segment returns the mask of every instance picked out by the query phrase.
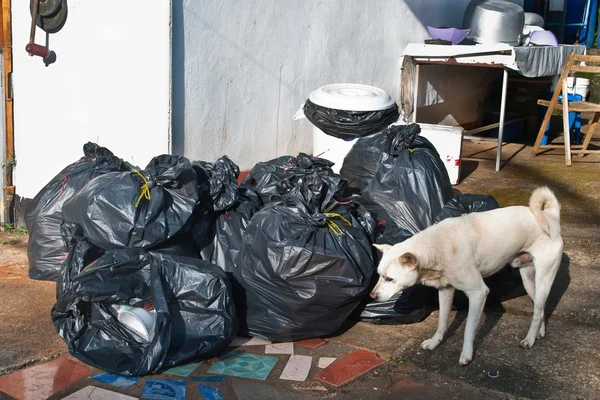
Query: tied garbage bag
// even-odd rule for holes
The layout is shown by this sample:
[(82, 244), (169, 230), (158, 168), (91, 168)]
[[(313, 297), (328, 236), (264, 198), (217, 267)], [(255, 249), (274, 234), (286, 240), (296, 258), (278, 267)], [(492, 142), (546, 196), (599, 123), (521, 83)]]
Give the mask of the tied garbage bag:
[(435, 219), (435, 223), (451, 217), (457, 217), (468, 214), (472, 212), (478, 212), (487, 211), (499, 208), (498, 202), (490, 195), (483, 195), (456, 193), (444, 206), (444, 207)]
[(414, 234), (432, 225), (436, 217), (452, 196), (452, 189), (446, 169), (433, 145), (426, 139), (417, 135), (416, 131), (405, 126), (394, 126), (389, 129), (396, 132), (391, 144), (390, 156), (382, 162), (375, 176), (364, 190), (364, 197), (381, 206), (391, 218), (397, 227), (404, 229)]
[[(172, 256), (138, 249), (109, 251), (77, 274), (72, 274), (68, 292), (58, 299), (52, 310), (52, 321), (59, 335), (65, 340), (72, 355), (85, 363), (115, 374), (133, 376), (152, 374), (187, 361), (214, 356), (226, 348), (237, 332), (237, 319), (231, 296), (231, 286), (224, 272), (219, 268), (199, 259)], [(150, 312), (132, 311), (152, 317), (140, 326), (119, 318), (123, 313), (144, 308)], [(147, 333), (142, 330), (143, 325), (148, 329)]]
[(335, 175), (331, 169), (333, 165), (332, 161), (314, 157), (301, 153), (297, 157), (289, 156), (283, 156), (270, 161), (257, 163), (247, 177), (242, 181), (241, 186), (256, 192), (260, 196), (263, 203), (267, 204), (273, 200), (278, 200), (298, 184), (299, 180), (306, 176), (316, 172), (320, 176), (330, 176)]
[(148, 248), (161, 244), (189, 227), (188, 220), (193, 214), (200, 197), (198, 178), (196, 173), (188, 159), (180, 156), (163, 155), (153, 158), (144, 171), (134, 170), (122, 173), (107, 173), (92, 180), (63, 205), (63, 219), (79, 224), (88, 240), (95, 245), (107, 250), (133, 247)]
[[(241, 275), (238, 263), (242, 245), (242, 237), (253, 215), (260, 209), (262, 204), (260, 198), (255, 192), (238, 186), (239, 167), (228, 158), (224, 156), (213, 165), (211, 176), (211, 192), (214, 202), (214, 212), (210, 221), (213, 240), (200, 251), (201, 258), (219, 266), (226, 272), (232, 283), (234, 299), (241, 324), (245, 323), (246, 298), (245, 291), (240, 283)], [(243, 325), (241, 330), (248, 330)]]
[(303, 107), (304, 113), (308, 120), (315, 126), (328, 135), (347, 140), (363, 137), (380, 131), (389, 125), (397, 121), (399, 117), (398, 107), (396, 104), (384, 110), (368, 111), (349, 111), (324, 107), (307, 100)]
[(337, 177), (328, 177), (329, 183), (320, 183), (316, 178), (306, 183), (302, 180), (296, 188), (292, 189), (280, 204), (276, 203), (266, 206), (254, 215), (244, 234), (241, 255), (242, 284), (246, 290), (248, 307), (247, 318), (249, 334), (275, 341), (293, 341), (307, 338), (328, 336), (338, 330), (368, 292), (371, 279), (374, 272), (373, 253), (366, 231), (350, 205), (337, 203), (332, 200)]
[(91, 180), (96, 177), (110, 172), (127, 171), (133, 167), (117, 157), (109, 150), (94, 143), (88, 142), (83, 147), (84, 156), (64, 169), (45, 186), (35, 197), (27, 207), (25, 215), (25, 220), (29, 235), (28, 249), (29, 269), (29, 277), (33, 279), (54, 281), (58, 278), (61, 266), (67, 254), (61, 235), (62, 210), (64, 203)]
[(367, 186), (375, 176), (382, 163), (390, 157), (393, 150), (393, 142), (395, 137), (399, 135), (402, 137), (415, 138), (420, 132), (420, 127), (417, 123), (408, 125), (395, 125), (380, 132), (358, 139), (346, 156), (339, 174), (348, 182), (349, 190), (355, 193), (362, 193)]

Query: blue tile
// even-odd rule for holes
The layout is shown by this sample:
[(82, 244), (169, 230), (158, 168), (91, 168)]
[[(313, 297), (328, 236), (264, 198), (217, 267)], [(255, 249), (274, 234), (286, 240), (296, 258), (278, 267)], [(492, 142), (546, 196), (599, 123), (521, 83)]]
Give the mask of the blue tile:
[(237, 355), (245, 353), (245, 351), (241, 349), (237, 350), (235, 350), (220, 356), (219, 358), (221, 361), (237, 356)]
[(202, 362), (191, 363), (177, 366), (164, 371), (163, 373), (167, 374), (180, 376), (184, 377), (188, 377), (194, 370), (204, 362), (200, 361)]
[(144, 399), (171, 400), (185, 400), (185, 381), (181, 380), (161, 379), (147, 379), (142, 397)]
[(198, 392), (203, 396), (205, 400), (224, 400), (220, 390), (216, 388), (210, 386), (202, 385), (198, 385), (197, 388)]
[(239, 357), (215, 363), (209, 368), (208, 372), (221, 375), (226, 375), (249, 378), (262, 380), (266, 379), (279, 359), (277, 357), (260, 355), (249, 353), (245, 353)]
[(113, 386), (121, 388), (126, 388), (135, 384), (139, 381), (139, 378), (131, 377), (125, 377), (106, 373), (102, 373), (92, 377), (94, 380), (112, 385)]
[(216, 382), (221, 383), (226, 381), (226, 377), (224, 376), (195, 376), (197, 377), (192, 377), (191, 380), (195, 382)]

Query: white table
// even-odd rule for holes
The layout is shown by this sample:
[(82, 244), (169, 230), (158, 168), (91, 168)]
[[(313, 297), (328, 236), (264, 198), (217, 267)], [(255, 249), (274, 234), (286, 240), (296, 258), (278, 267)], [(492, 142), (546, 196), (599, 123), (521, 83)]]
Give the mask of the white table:
[[(495, 171), (500, 171), (502, 140), (504, 131), (507, 87), (509, 70), (513, 70), (527, 77), (551, 76), (560, 74), (569, 53), (585, 54), (585, 47), (572, 45), (553, 47), (515, 47), (504, 44), (472, 45), (430, 45), (413, 43), (408, 45), (403, 53), (403, 71), (402, 82), (406, 79), (412, 79), (412, 121), (417, 123), (417, 113), (419, 90), (419, 75), (420, 65), (427, 64), (440, 64), (460, 66), (495, 68), (503, 69), (503, 79), (499, 123), (476, 129), (472, 132), (479, 132), (497, 127), (499, 128), (498, 138), (492, 140), (498, 143)], [(481, 137), (467, 135), (463, 138), (469, 140), (481, 140)], [(406, 73), (414, 69), (414, 76), (407, 76)], [(405, 68), (407, 61), (413, 67), (409, 69)], [(403, 93), (401, 89), (401, 97)]]

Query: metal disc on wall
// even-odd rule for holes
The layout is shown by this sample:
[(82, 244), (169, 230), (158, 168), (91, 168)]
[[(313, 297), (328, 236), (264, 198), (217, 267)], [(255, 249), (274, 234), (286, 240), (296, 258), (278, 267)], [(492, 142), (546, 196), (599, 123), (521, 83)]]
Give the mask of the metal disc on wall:
[[(44, 17), (49, 17), (53, 16), (59, 12), (62, 4), (62, 0), (37, 0), (39, 2), (38, 15)], [(36, 0), (30, 0), (30, 13), (32, 9), (34, 1)]]
[(61, 30), (66, 22), (68, 14), (68, 9), (67, 0), (61, 0), (60, 8), (56, 14), (48, 17), (43, 17), (40, 15), (38, 15), (37, 22), (37, 26), (46, 32), (51, 34), (56, 33)]

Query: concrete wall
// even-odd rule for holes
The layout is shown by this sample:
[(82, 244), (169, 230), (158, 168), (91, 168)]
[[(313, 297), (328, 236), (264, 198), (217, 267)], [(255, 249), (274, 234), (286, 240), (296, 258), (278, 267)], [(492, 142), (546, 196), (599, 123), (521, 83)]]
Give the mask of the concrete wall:
[(15, 149), (17, 164), (15, 172), (16, 193), (23, 197), (32, 197), (59, 171), (82, 156), (82, 145), (88, 141), (97, 141), (124, 159), (144, 167), (153, 155), (170, 152), (170, 31), (171, 4), (169, 0), (68, 0), (69, 12), (67, 23), (61, 31), (47, 38), (45, 33), (38, 29), (35, 43), (45, 44), (47, 39), (50, 49), (57, 53), (57, 61), (46, 67), (40, 57), (29, 57), (24, 48), (28, 42), (31, 19), (28, 0), (12, 1), (12, 10)]
[(378, 86), (397, 96), (399, 81), (399, 57), (408, 42), (421, 42), (428, 37), (425, 25), (445, 26), (460, 26), (468, 0), (395, 0), (295, 1), (257, 0), (252, 1), (192, 0), (173, 0), (173, 151), (194, 159), (213, 160), (226, 153), (244, 169), (251, 168), (257, 161), (270, 159), (280, 155), (311, 151), (311, 126), (307, 120), (293, 121), (292, 116), (313, 89), (329, 83), (350, 82)]

